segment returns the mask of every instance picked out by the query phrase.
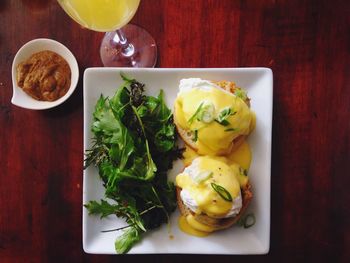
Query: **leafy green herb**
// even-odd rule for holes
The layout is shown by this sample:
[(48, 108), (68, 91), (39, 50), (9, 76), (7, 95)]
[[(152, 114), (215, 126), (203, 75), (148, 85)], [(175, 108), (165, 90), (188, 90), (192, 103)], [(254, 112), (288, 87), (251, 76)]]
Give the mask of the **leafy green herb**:
[(171, 111), (165, 104), (162, 90), (157, 97), (144, 96), (144, 84), (120, 74), (124, 83), (110, 99), (101, 95), (96, 104), (93, 116), (92, 131), (94, 135), (92, 147), (86, 153), (85, 168), (91, 165), (96, 166), (105, 188), (105, 197), (112, 201), (111, 203), (104, 199), (99, 202), (93, 200), (84, 205), (90, 214), (98, 215), (102, 218), (111, 215), (125, 218), (128, 225), (121, 237), (116, 240), (115, 247), (118, 253), (126, 253), (134, 244), (140, 240), (144, 232), (158, 227), (168, 221), (170, 213), (176, 209), (175, 185), (167, 180), (167, 172), (172, 166), (173, 161), (181, 156), (183, 150), (178, 148), (176, 144), (177, 137)]
[(94, 214), (96, 215), (100, 214), (101, 219), (108, 216), (109, 215), (115, 214), (119, 217), (125, 218), (127, 222), (131, 226), (137, 226), (140, 230), (145, 231), (147, 231), (146, 230), (140, 217), (137, 211), (131, 206), (126, 205), (126, 203), (122, 204), (118, 203), (113, 205), (109, 203), (105, 200), (101, 199), (101, 204), (96, 201), (91, 201), (87, 204), (83, 205), (88, 209), (90, 215)]
[(215, 120), (216, 121), (220, 124), (224, 126), (226, 126), (230, 125), (229, 121), (227, 119), (231, 116), (236, 114), (236, 112), (232, 112), (234, 111), (230, 108), (229, 107), (225, 108), (220, 112), (218, 116)]
[(139, 230), (138, 232), (137, 228), (130, 228), (124, 232), (115, 242), (115, 250), (122, 254), (124, 254), (128, 252), (134, 244), (141, 240), (141, 236)]
[(118, 208), (116, 207), (119, 205), (114, 205), (110, 204), (106, 201), (102, 199), (100, 204), (96, 201), (91, 201), (87, 204), (83, 205), (88, 209), (89, 213), (89, 215), (96, 214), (100, 214), (100, 217), (101, 219), (115, 213), (115, 212)]
[(213, 183), (211, 183), (212, 188), (226, 201), (231, 202), (233, 201), (231, 194), (223, 187), (217, 184)]

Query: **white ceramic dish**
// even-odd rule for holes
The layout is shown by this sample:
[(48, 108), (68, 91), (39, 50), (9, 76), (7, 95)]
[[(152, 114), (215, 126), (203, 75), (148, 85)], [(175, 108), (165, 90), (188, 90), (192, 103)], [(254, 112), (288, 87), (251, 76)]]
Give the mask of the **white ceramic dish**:
[[(255, 111), (257, 118), (256, 130), (250, 135), (248, 141), (251, 146), (253, 154), (253, 159), (249, 174), (254, 194), (254, 198), (248, 210), (254, 213), (256, 218), (256, 223), (253, 227), (246, 229), (235, 226), (227, 230), (214, 233), (204, 238), (199, 238), (187, 235), (179, 230), (177, 222), (179, 215), (178, 210), (171, 215), (171, 234), (175, 237), (171, 239), (166, 225), (145, 235), (141, 242), (136, 245), (130, 250), (129, 254), (173, 253), (179, 254), (265, 254), (269, 252), (270, 228), (270, 177), (271, 149), (273, 82), (271, 69), (265, 68), (198, 69), (141, 69), (119, 68), (88, 68), (84, 74), (84, 151), (90, 148), (92, 135), (90, 129), (95, 104), (101, 93), (111, 97), (122, 82), (119, 75), (120, 71), (146, 84), (147, 95), (157, 95), (160, 89), (165, 90), (165, 99), (168, 106), (172, 107), (178, 91), (179, 80), (183, 78), (196, 77), (212, 80), (229, 80), (234, 81), (241, 87), (246, 89), (251, 99), (251, 108)], [(97, 216), (89, 216), (85, 208), (83, 208), (83, 247), (85, 252), (100, 254), (115, 254), (114, 243), (117, 236), (121, 234), (117, 232), (102, 233), (101, 230), (113, 229), (125, 225), (124, 221), (113, 216), (102, 220)], [(103, 198), (104, 190), (95, 167), (90, 167), (84, 171), (83, 202), (86, 203), (90, 200), (98, 200)], [(169, 174), (169, 178), (173, 180), (175, 176), (182, 168), (182, 164), (179, 160), (175, 165), (173, 170)]]
[[(74, 56), (70, 50), (62, 44), (54, 40), (41, 38), (30, 41), (21, 47), (15, 56), (12, 65), (12, 72), (13, 94), (11, 101), (14, 105), (24, 108), (36, 110), (42, 110), (52, 108), (59, 105), (68, 99), (74, 91), (77, 85), (79, 77), (79, 70), (77, 62)], [(26, 60), (33, 54), (45, 50), (49, 50), (55, 52), (60, 55), (66, 60), (70, 67), (71, 71), (71, 85), (67, 93), (62, 97), (55, 101), (39, 101), (34, 99), (24, 92), (17, 84), (16, 77), (17, 73), (16, 70), (16, 66), (21, 62)]]

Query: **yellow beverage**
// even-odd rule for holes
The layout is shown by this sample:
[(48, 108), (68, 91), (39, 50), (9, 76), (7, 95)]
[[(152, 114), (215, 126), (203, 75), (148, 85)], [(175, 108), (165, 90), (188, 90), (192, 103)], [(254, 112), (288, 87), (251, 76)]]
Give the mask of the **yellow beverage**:
[(77, 22), (83, 26), (92, 30), (97, 31), (104, 32), (113, 31), (122, 27), (130, 21), (134, 15), (138, 7), (140, 0), (58, 0), (59, 3), (63, 8), (67, 14)]

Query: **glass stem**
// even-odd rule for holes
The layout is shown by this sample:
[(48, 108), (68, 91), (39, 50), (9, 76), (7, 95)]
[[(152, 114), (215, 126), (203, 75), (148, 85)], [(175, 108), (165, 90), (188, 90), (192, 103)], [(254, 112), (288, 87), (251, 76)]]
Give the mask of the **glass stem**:
[(124, 56), (128, 56), (129, 57), (133, 55), (134, 55), (134, 46), (130, 43), (129, 43), (122, 30), (121, 29), (117, 29), (114, 37), (113, 40), (116, 44), (120, 46), (121, 50), (121, 52)]

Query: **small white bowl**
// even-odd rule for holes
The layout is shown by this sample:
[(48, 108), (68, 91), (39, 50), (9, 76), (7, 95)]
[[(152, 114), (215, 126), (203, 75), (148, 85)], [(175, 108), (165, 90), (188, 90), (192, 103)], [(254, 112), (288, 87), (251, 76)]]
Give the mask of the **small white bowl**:
[[(35, 110), (40, 110), (52, 108), (62, 103), (68, 99), (74, 91), (77, 85), (79, 77), (79, 70), (77, 62), (74, 56), (70, 50), (62, 44), (54, 40), (42, 38), (30, 41), (21, 47), (15, 56), (12, 66), (12, 72), (13, 94), (11, 101), (11, 103), (17, 106), (24, 108)], [(66, 60), (70, 67), (71, 71), (71, 84), (69, 89), (65, 95), (58, 99), (54, 101), (42, 101), (36, 100), (27, 94), (17, 85), (16, 76), (17, 75), (16, 66), (27, 59), (33, 54), (45, 50), (47, 50), (55, 52), (61, 56)]]

